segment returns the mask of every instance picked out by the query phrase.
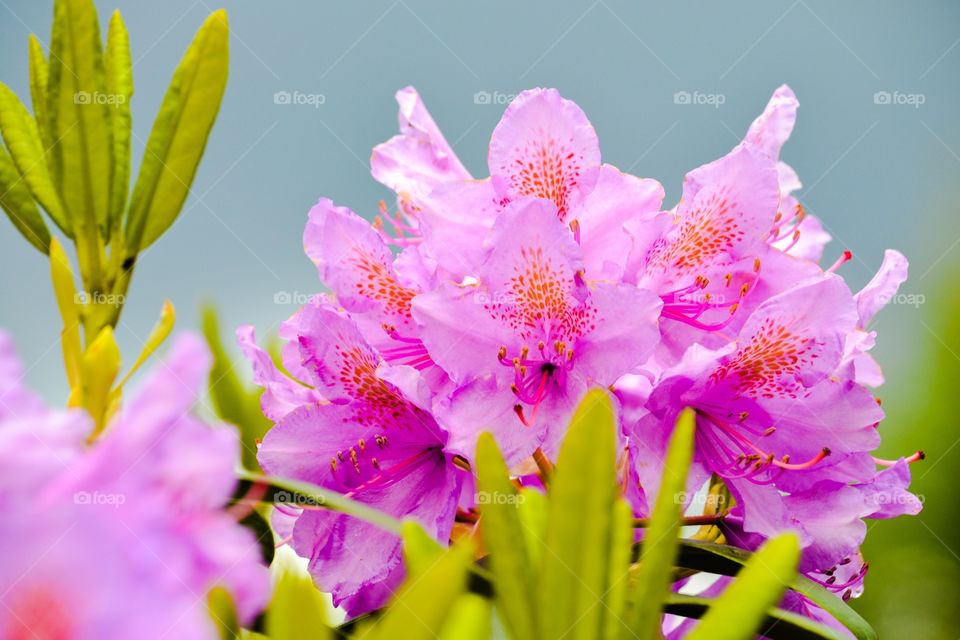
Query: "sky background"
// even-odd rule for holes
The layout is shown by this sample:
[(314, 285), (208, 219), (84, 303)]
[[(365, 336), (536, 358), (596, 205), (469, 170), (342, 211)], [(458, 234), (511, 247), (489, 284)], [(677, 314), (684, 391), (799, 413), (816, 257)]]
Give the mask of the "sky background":
[[(799, 198), (834, 234), (825, 261), (850, 248), (855, 257), (842, 271), (855, 289), (865, 283), (880, 263), (885, 247), (897, 247), (911, 259), (911, 279), (901, 291), (909, 295), (880, 315), (878, 355), (888, 377), (889, 446), (926, 447), (939, 475), (958, 462), (954, 422), (917, 426), (915, 402), (930, 390), (932, 358), (954, 373), (960, 348), (943, 319), (957, 285), (960, 238), (957, 202), (960, 159), (960, 2), (828, 1), (705, 3), (487, 1), (481, 4), (380, 0), (361, 2), (226, 2), (232, 29), (230, 79), (218, 122), (182, 215), (171, 231), (141, 257), (117, 337), (131, 360), (156, 318), (165, 297), (175, 302), (181, 329), (198, 326), (200, 304), (212, 300), (229, 328), (251, 322), (264, 334), (294, 311), (296, 301), (318, 290), (317, 274), (302, 252), (301, 235), (308, 208), (323, 195), (370, 217), (388, 192), (369, 177), (369, 149), (396, 133), (395, 90), (414, 84), (466, 166), (477, 176), (486, 176), (486, 143), (510, 95), (534, 86), (552, 86), (584, 108), (599, 134), (604, 160), (632, 173), (662, 181), (670, 206), (678, 197), (684, 173), (729, 151), (780, 83), (789, 83), (802, 102), (797, 126), (782, 155), (805, 182)], [(45, 262), (7, 223), (0, 226), (0, 325), (12, 333), (28, 366), (28, 381), (53, 401), (63, 401), (67, 390), (57, 341), (59, 328)], [(203, 18), (217, 7), (206, 0), (99, 1), (103, 25), (116, 4), (130, 30), (134, 70), (134, 172), (173, 69)], [(0, 80), (27, 97), (27, 35), (32, 32), (48, 44), (52, 1), (0, 0)], [(916, 538), (936, 569), (957, 579), (957, 548), (933, 520)], [(937, 609), (924, 615), (949, 619), (960, 596), (948, 586), (930, 595)], [(872, 605), (893, 632), (911, 618), (888, 599)], [(956, 623), (934, 621), (937, 634), (956, 639)], [(302, 95), (304, 104), (276, 104), (276, 92)], [(709, 104), (676, 104), (677, 92), (688, 93)]]

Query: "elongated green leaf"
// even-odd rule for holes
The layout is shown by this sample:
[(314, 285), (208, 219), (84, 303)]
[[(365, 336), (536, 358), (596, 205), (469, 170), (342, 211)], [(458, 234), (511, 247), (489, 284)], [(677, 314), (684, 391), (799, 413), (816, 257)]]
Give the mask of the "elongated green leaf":
[(439, 640), (489, 640), (492, 636), (492, 618), (493, 614), (491, 602), (484, 597), (471, 593), (465, 593), (454, 602), (449, 615), (439, 635)]
[[(683, 541), (678, 563), (681, 567), (728, 576), (735, 575), (751, 556), (750, 552), (736, 547), (705, 542)], [(838, 596), (802, 575), (795, 579), (792, 588), (806, 597), (823, 609), (849, 630), (859, 640), (877, 640), (877, 634), (864, 619)]]
[(207, 139), (216, 117), (227, 81), (229, 32), (226, 11), (218, 10), (208, 17), (180, 62), (165, 96), (146, 147), (138, 178), (132, 196), (125, 229), (128, 250), (132, 255), (153, 243), (176, 219), (187, 196), (205, 147)]
[(240, 379), (224, 346), (220, 334), (219, 325), (215, 309), (211, 306), (206, 306), (203, 312), (202, 322), (204, 335), (214, 359), (209, 378), (209, 390), (212, 402), (219, 418), (238, 427), (241, 439), (243, 464), (247, 469), (258, 470), (259, 466), (256, 457), (256, 443), (272, 425), (263, 415), (260, 406), (260, 396), (263, 391), (258, 388), (247, 388)]
[(163, 343), (170, 334), (174, 326), (176, 315), (174, 306), (170, 300), (165, 300), (159, 318), (144, 343), (140, 353), (130, 368), (116, 386), (115, 391), (119, 392), (134, 374)]
[(470, 543), (463, 541), (442, 554), (433, 564), (416, 575), (411, 575), (400, 588), (381, 618), (375, 624), (361, 632), (360, 637), (372, 640), (394, 640), (398, 638), (409, 640), (435, 640), (443, 629), (454, 604), (466, 590), (468, 573), (473, 557), (474, 551)]
[[(798, 614), (780, 609), (771, 610), (761, 626), (765, 638), (772, 640), (847, 640), (849, 636), (833, 628)], [(667, 599), (665, 612), (675, 615), (690, 618), (702, 618), (712, 603), (712, 599), (673, 593)]]
[(47, 102), (48, 62), (42, 46), (39, 41), (34, 35), (30, 34), (28, 43), (30, 90), (34, 115), (45, 150), (52, 145), (47, 120)]
[(540, 578), (537, 609), (541, 638), (595, 638), (604, 628), (606, 611), (602, 603), (608, 583), (609, 559), (613, 539), (620, 537), (613, 532), (614, 505), (619, 498), (616, 469), (615, 422), (612, 403), (607, 392), (599, 389), (589, 392), (579, 405), (561, 448), (549, 490), (548, 522)]
[(134, 91), (132, 67), (128, 33), (119, 11), (115, 11), (112, 15), (109, 24), (105, 55), (106, 84), (108, 94), (116, 98), (109, 104), (113, 149), (113, 165), (111, 179), (108, 227), (112, 228), (121, 218), (126, 202), (129, 186), (131, 132), (132, 122), (130, 101)]
[(548, 503), (545, 494), (536, 489), (528, 487), (521, 490), (518, 506), (518, 512), (522, 527), (525, 544), (533, 573), (538, 574), (542, 565), (542, 556), (544, 549), (543, 541), (546, 535), (548, 515)]
[(231, 595), (225, 588), (218, 586), (210, 590), (207, 597), (208, 610), (214, 622), (221, 640), (236, 640), (241, 634), (234, 601)]
[(5, 85), (0, 82), (0, 131), (19, 174), (36, 201), (39, 202), (57, 224), (67, 235), (71, 235), (69, 222), (49, 174), (43, 146), (36, 123), (27, 110), (14, 93)]
[(21, 233), (25, 239), (44, 254), (49, 253), (50, 233), (27, 187), (23, 182), (12, 159), (4, 147), (0, 144), (0, 204), (14, 225)]
[(268, 490), (261, 500), (265, 502), (283, 503), (297, 505), (307, 505), (311, 508), (323, 508), (348, 514), (375, 525), (385, 530), (399, 535), (401, 531), (401, 522), (395, 518), (345, 496), (339, 493), (304, 482), (269, 477), (256, 473), (241, 471), (238, 475), (241, 480), (266, 486)]
[(446, 548), (433, 539), (419, 524), (411, 520), (405, 520), (401, 527), (404, 544), (404, 555), (408, 574), (413, 576), (422, 574), (442, 556)]
[(111, 130), (108, 104), (119, 99), (107, 92), (98, 17), (92, 0), (56, 0), (52, 33), (47, 92), (47, 115), (52, 145), (49, 151), (52, 173), (74, 229), (82, 225), (90, 228), (86, 233), (93, 233), (93, 228), (107, 221), (112, 160)]
[(266, 631), (271, 640), (324, 640), (334, 637), (325, 617), (326, 604), (321, 594), (308, 577), (289, 569), (281, 572), (268, 608), (266, 618)]
[[(481, 511), (481, 529), (485, 547), (490, 555), (490, 567), (495, 580), (495, 600), (513, 640), (527, 640), (537, 637), (535, 629), (534, 574), (526, 544), (517, 544), (529, 534), (525, 532), (518, 510), (521, 499), (509, 479), (508, 470), (492, 435), (486, 432), (480, 436), (477, 447), (477, 498)], [(536, 546), (542, 543), (538, 540), (531, 543)]]
[(626, 609), (629, 581), (631, 543), (634, 539), (633, 512), (627, 501), (620, 500), (615, 503), (612, 530), (611, 548), (609, 556), (609, 580), (604, 595), (604, 602), (607, 613), (605, 632), (602, 637), (611, 639), (631, 634), (627, 620)]
[(689, 640), (749, 640), (762, 630), (761, 626), (770, 611), (780, 600), (784, 592), (796, 577), (800, 556), (800, 541), (794, 533), (786, 533), (766, 542), (747, 562), (733, 581), (715, 601), (689, 636)]
[(693, 411), (685, 409), (678, 419), (668, 448), (663, 475), (648, 529), (646, 530), (635, 587), (631, 597), (633, 606), (632, 625), (635, 636), (641, 640), (650, 640), (660, 637), (661, 621), (661, 606), (669, 591), (674, 561), (677, 555), (678, 539), (681, 526), (682, 502), (676, 497), (685, 490), (686, 480), (692, 458), (695, 423)]

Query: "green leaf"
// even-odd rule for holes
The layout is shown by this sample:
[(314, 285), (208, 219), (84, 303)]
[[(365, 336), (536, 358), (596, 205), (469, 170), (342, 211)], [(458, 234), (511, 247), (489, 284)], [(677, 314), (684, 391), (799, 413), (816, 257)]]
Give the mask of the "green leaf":
[(240, 628), (233, 599), (231, 595), (224, 587), (216, 586), (207, 595), (208, 610), (214, 622), (221, 640), (234, 640), (240, 636)]
[(538, 574), (542, 563), (543, 543), (546, 533), (548, 514), (548, 503), (546, 495), (534, 488), (528, 487), (520, 490), (520, 500), (518, 504), (518, 512), (532, 572)]
[(309, 577), (300, 574), (290, 569), (286, 569), (281, 572), (266, 614), (266, 632), (271, 640), (324, 640), (334, 637), (325, 617), (326, 602)]
[(49, 253), (50, 233), (27, 187), (23, 182), (12, 159), (4, 147), (0, 144), (0, 205), (7, 214), (11, 221), (29, 243), (45, 254)]
[(67, 235), (72, 237), (71, 228), (48, 170), (43, 146), (36, 123), (27, 110), (14, 93), (5, 85), (0, 82), (0, 131), (19, 174), (35, 200), (40, 203), (55, 222)]
[[(751, 556), (751, 552), (735, 547), (704, 542), (683, 541), (678, 562), (679, 566), (700, 571), (730, 576), (735, 575)], [(864, 619), (837, 595), (800, 574), (790, 587), (805, 596), (832, 616), (859, 640), (877, 640), (877, 634)]]
[(135, 361), (128, 371), (117, 384), (115, 391), (120, 391), (133, 375), (163, 343), (172, 331), (176, 317), (175, 308), (170, 300), (165, 300), (159, 318), (144, 343), (140, 353)]
[(71, 390), (67, 406), (78, 406), (83, 401), (82, 368), (83, 353), (80, 334), (81, 320), (79, 314), (80, 303), (71, 266), (60, 242), (54, 237), (50, 239), (49, 251), (51, 282), (63, 324), (61, 332), (61, 342), (67, 379)]
[[(849, 636), (833, 628), (796, 613), (779, 609), (770, 611), (761, 626), (765, 638), (772, 640), (847, 640)], [(694, 619), (702, 617), (714, 601), (708, 598), (672, 593), (667, 600), (665, 611), (671, 614)]]
[(132, 67), (128, 33), (119, 11), (115, 11), (112, 15), (109, 24), (105, 55), (106, 86), (108, 94), (117, 98), (109, 105), (113, 147), (113, 166), (111, 176), (111, 184), (108, 227), (112, 228), (121, 218), (126, 202), (129, 187), (131, 132), (132, 122), (130, 101), (134, 91)]
[(629, 577), (631, 546), (635, 534), (633, 524), (633, 511), (629, 504), (621, 499), (614, 504), (614, 514), (612, 528), (611, 550), (609, 556), (609, 583), (604, 595), (604, 604), (607, 611), (606, 626), (603, 638), (617, 638), (631, 633), (626, 620), (626, 608), (629, 589)]
[(52, 174), (73, 227), (79, 237), (84, 236), (80, 231), (81, 224), (91, 236), (98, 225), (105, 225), (108, 214), (112, 160), (111, 128), (108, 103), (118, 99), (107, 92), (98, 17), (92, 0), (55, 0), (47, 92), (47, 116), (52, 146), (49, 150)]
[(453, 605), (466, 590), (468, 574), (474, 552), (472, 545), (464, 541), (447, 550), (430, 566), (417, 575), (411, 575), (398, 590), (390, 604), (378, 621), (358, 636), (372, 640), (394, 640), (399, 637), (408, 640), (436, 640), (448, 619)]
[(416, 576), (422, 574), (434, 564), (445, 551), (445, 547), (441, 545), (435, 540), (416, 522), (412, 520), (404, 520), (401, 525), (402, 535), (404, 542), (404, 554), (408, 575)]
[(682, 503), (676, 496), (685, 490), (686, 480), (692, 458), (695, 424), (695, 416), (691, 409), (685, 409), (679, 416), (668, 448), (660, 487), (653, 510), (649, 527), (646, 531), (636, 578), (636, 585), (631, 596), (633, 610), (631, 623), (635, 636), (641, 640), (649, 640), (660, 637), (662, 604), (669, 593), (681, 525)]
[(154, 242), (176, 219), (188, 194), (221, 102), (227, 81), (229, 32), (226, 11), (218, 10), (209, 16), (198, 32), (175, 72), (160, 109), (146, 147), (138, 178), (132, 196), (125, 228), (128, 250), (134, 255)]
[(493, 614), (491, 601), (481, 596), (473, 593), (464, 593), (454, 602), (447, 619), (439, 635), (439, 640), (489, 640), (492, 636), (492, 620)]
[(47, 120), (47, 88), (49, 71), (47, 57), (39, 40), (31, 33), (28, 40), (29, 45), (28, 50), (30, 89), (34, 115), (43, 144), (44, 148), (50, 148), (52, 141), (49, 136), (49, 130)]
[(794, 533), (786, 533), (768, 541), (750, 558), (733, 581), (713, 603), (689, 636), (689, 640), (749, 640), (762, 630), (761, 626), (770, 610), (779, 602), (784, 592), (796, 577), (800, 556), (800, 541)]
[(215, 309), (209, 305), (204, 308), (202, 322), (204, 335), (214, 360), (209, 376), (209, 390), (212, 403), (219, 418), (238, 427), (242, 446), (242, 458), (244, 466), (249, 469), (258, 470), (259, 466), (256, 457), (256, 443), (267, 431), (271, 426), (271, 422), (263, 415), (260, 406), (261, 389), (252, 387), (248, 388), (242, 383), (224, 346), (220, 334), (218, 318)]
[(268, 490), (260, 500), (264, 502), (284, 503), (298, 505), (308, 504), (314, 507), (320, 507), (350, 515), (375, 525), (387, 531), (400, 535), (402, 527), (400, 521), (363, 503), (355, 501), (339, 493), (304, 482), (264, 476), (260, 474), (240, 470), (238, 477), (249, 482), (265, 486)]
[(615, 421), (611, 399), (606, 391), (597, 389), (589, 391), (578, 407), (561, 448), (548, 494), (548, 520), (540, 578), (537, 613), (541, 638), (596, 638), (605, 626), (606, 609), (601, 605), (609, 583), (609, 559), (612, 541), (621, 537), (613, 531), (614, 505), (619, 499), (616, 470)]
[[(534, 576), (533, 566), (527, 551), (529, 545), (516, 543), (529, 535), (519, 514), (520, 496), (510, 481), (507, 467), (491, 433), (483, 433), (479, 438), (476, 457), (477, 477), (477, 498), (481, 513), (480, 525), (485, 547), (489, 553), (489, 563), (495, 582), (495, 601), (513, 640), (528, 640), (537, 637), (535, 626)], [(531, 546), (543, 545), (539, 538)]]

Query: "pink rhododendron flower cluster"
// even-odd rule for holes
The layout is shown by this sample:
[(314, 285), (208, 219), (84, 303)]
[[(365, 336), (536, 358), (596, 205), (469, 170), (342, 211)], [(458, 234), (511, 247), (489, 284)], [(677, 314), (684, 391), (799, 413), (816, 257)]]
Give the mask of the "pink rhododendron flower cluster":
[[(489, 140), (489, 177), (477, 179), (466, 170), (411, 87), (398, 92), (400, 134), (373, 149), (372, 175), (397, 194), (398, 211), (382, 206), (374, 223), (324, 198), (310, 211), (303, 243), (330, 294), (319, 294), (283, 325), (283, 373), (256, 343), (251, 327), (240, 328), (238, 338), (263, 388), (262, 409), (276, 424), (263, 440), (258, 457), (265, 471), (330, 487), (395, 516), (413, 516), (439, 541), (448, 541), (457, 516), (475, 507), (470, 469), (479, 433), (491, 430), (518, 477), (526, 474), (532, 456), (554, 458), (574, 409), (589, 388), (608, 388), (617, 399), (624, 473), (623, 490), (638, 517), (647, 516), (660, 482), (665, 447), (678, 414), (686, 406), (696, 411), (696, 452), (688, 489), (692, 496), (713, 478), (725, 482), (736, 503), (722, 525), (728, 540), (750, 549), (779, 531), (796, 530), (804, 548), (801, 570), (846, 598), (859, 593), (865, 569), (859, 550), (868, 519), (918, 513), (921, 503), (908, 491), (910, 458), (887, 462), (874, 457), (883, 413), (871, 389), (884, 381), (870, 351), (875, 339), (870, 322), (907, 276), (906, 259), (889, 250), (875, 278), (856, 294), (839, 274), (848, 252), (826, 269), (819, 265), (830, 236), (794, 197), (800, 180), (779, 154), (793, 127), (798, 105), (792, 90), (783, 85), (731, 152), (686, 174), (679, 203), (666, 209), (660, 182), (627, 174), (602, 161), (597, 135), (583, 111), (552, 88), (524, 91), (510, 104)], [(357, 519), (327, 511), (283, 508), (274, 525), (309, 565), (319, 585), (353, 616), (383, 605), (403, 576), (399, 539)], [(797, 597), (786, 605), (807, 615), (820, 616), (815, 606)]]
[(6, 640), (136, 638), (208, 639), (218, 634), (207, 608), (207, 593), (219, 585), (232, 593), (240, 620), (249, 624), (265, 606), (269, 593), (269, 578), (255, 537), (224, 509), (235, 489), (239, 444), (234, 428), (227, 426), (212, 428), (189, 413), (206, 380), (210, 359), (199, 339), (185, 335), (93, 446), (85, 443), (94, 426), (85, 410), (51, 410), (21, 384), (23, 373), (7, 335), (0, 333), (0, 493), (4, 522), (0, 530), (0, 585), (0, 636)]

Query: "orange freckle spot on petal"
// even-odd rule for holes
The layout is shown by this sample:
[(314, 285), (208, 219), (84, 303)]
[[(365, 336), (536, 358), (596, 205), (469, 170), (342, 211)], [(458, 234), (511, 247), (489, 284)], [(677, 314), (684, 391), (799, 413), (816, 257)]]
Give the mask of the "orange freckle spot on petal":
[(731, 249), (745, 235), (738, 223), (739, 207), (722, 188), (710, 194), (702, 204), (682, 217), (679, 228), (673, 240), (657, 247), (650, 256), (650, 264), (685, 271), (696, 270), (705, 263)]
[(416, 291), (400, 284), (392, 270), (381, 260), (360, 248), (356, 246), (353, 251), (353, 255), (349, 260), (359, 272), (360, 276), (354, 284), (354, 288), (357, 294), (380, 302), (388, 313), (409, 317), (411, 313), (411, 301), (417, 295)]
[(583, 169), (583, 159), (568, 146), (573, 142), (564, 142), (544, 133), (541, 137), (526, 142), (522, 147), (516, 149), (517, 158), (512, 167), (503, 167), (509, 174), (511, 184), (520, 196), (536, 196), (552, 200), (557, 205), (559, 218), (564, 219), (568, 209), (569, 199), (577, 185)]
[(735, 353), (733, 357), (716, 369), (710, 377), (715, 381), (733, 377), (735, 392), (754, 397), (784, 397), (797, 398), (799, 393), (797, 377), (806, 368), (812, 364), (817, 354), (810, 353), (809, 339), (787, 329), (782, 322), (768, 317), (752, 339)]

